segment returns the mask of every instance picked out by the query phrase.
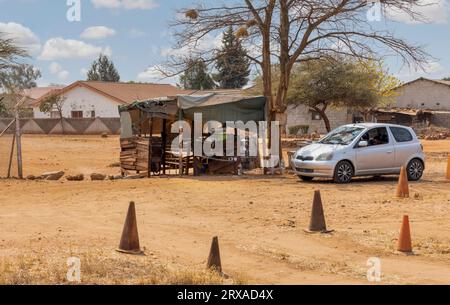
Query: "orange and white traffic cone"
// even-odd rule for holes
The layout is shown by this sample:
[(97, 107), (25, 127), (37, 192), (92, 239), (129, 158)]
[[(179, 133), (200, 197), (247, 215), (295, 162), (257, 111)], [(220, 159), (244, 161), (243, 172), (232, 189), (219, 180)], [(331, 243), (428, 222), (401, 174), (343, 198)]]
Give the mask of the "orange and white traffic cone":
[(397, 189), (396, 196), (400, 198), (409, 198), (409, 190), (408, 179), (405, 167), (402, 167), (401, 170), (398, 183)]
[(409, 218), (406, 214), (403, 218), (402, 226), (400, 232), (398, 243), (397, 250), (401, 252), (411, 253), (412, 251), (411, 235), (410, 232)]
[(207, 269), (213, 270), (222, 273), (222, 268), (220, 252), (219, 245), (218, 237), (214, 237), (212, 241), (211, 247), (207, 262)]
[(332, 230), (327, 230), (323, 206), (321, 196), (320, 190), (316, 190), (314, 194), (314, 196), (312, 208), (309, 228), (304, 230), (307, 233), (330, 233), (334, 231)]
[(135, 204), (134, 202), (130, 202), (129, 208), (124, 226), (122, 235), (119, 247), (117, 250), (119, 252), (129, 254), (139, 255), (143, 253), (140, 248), (138, 232), (136, 215)]
[(450, 155), (448, 155), (448, 159), (447, 170), (447, 177), (446, 175), (447, 180), (450, 180)]

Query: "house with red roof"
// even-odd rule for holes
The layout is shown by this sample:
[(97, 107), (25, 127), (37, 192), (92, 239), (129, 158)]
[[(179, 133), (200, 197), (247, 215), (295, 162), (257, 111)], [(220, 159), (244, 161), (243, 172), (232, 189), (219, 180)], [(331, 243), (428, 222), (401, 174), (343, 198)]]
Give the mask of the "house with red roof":
[(33, 102), (33, 108), (34, 118), (59, 118), (59, 113), (56, 109), (50, 113), (45, 113), (39, 110), (41, 104), (50, 94), (61, 94), (64, 98), (62, 113), (64, 118), (119, 118), (118, 106), (129, 104), (135, 101), (143, 100), (160, 97), (166, 97), (175, 96), (179, 94), (185, 94), (189, 92), (168, 84), (134, 83), (106, 82), (98, 81), (78, 81), (68, 86), (51, 90)]

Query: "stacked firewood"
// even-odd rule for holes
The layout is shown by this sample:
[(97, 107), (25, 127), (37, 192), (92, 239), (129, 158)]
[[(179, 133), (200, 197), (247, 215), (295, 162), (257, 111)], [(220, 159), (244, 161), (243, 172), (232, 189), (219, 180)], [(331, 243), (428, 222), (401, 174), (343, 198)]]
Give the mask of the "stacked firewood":
[[(149, 152), (149, 139), (145, 138), (135, 137), (136, 138), (125, 139), (121, 139), (121, 158), (120, 160), (122, 170), (133, 170), (139, 172), (144, 172), (148, 170)], [(161, 138), (153, 137), (152, 140), (152, 170), (159, 168), (160, 167), (155, 165), (161, 163), (162, 151), (162, 143)]]
[(138, 171), (147, 171), (148, 169), (149, 148), (148, 147), (149, 144), (148, 139), (142, 139), (142, 138), (137, 141), (137, 158), (136, 163), (137, 161), (136, 167)]
[(137, 144), (136, 142), (137, 138), (129, 138), (125, 139), (121, 139), (120, 142), (121, 146), (120, 161), (121, 168), (124, 170), (136, 170), (137, 152)]

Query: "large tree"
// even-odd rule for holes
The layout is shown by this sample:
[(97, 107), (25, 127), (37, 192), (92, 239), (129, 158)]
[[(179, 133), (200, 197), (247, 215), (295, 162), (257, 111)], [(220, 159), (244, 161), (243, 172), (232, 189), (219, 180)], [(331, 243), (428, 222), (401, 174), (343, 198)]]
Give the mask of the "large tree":
[[(237, 35), (252, 53), (247, 55), (260, 68), (264, 87), (264, 95), (269, 99), (269, 120), (284, 121), (287, 102), (287, 93), (290, 86), (291, 73), (296, 63), (301, 63), (333, 54), (350, 55), (365, 59), (378, 57), (382, 50), (384, 55), (389, 55), (389, 51), (400, 56), (407, 64), (420, 64), (426, 61), (427, 55), (420, 47), (411, 44), (395, 36), (389, 29), (380, 29), (381, 23), (372, 23), (367, 16), (367, 10), (373, 6), (369, 1), (353, 0), (231, 0), (219, 5), (215, 2), (204, 2), (196, 7), (187, 8), (180, 11), (172, 25), (175, 29), (176, 49), (190, 50), (191, 55), (196, 52), (202, 55), (205, 60), (209, 53), (211, 62), (216, 59), (214, 47), (206, 52), (201, 42), (214, 36), (218, 30), (222, 31), (230, 26), (238, 28)], [(386, 10), (395, 9), (397, 13), (405, 13), (415, 20), (423, 20), (424, 16), (414, 11), (415, 7), (422, 5), (422, 0), (379, 0), (381, 6)], [(178, 53), (171, 56), (164, 69), (168, 75), (184, 71), (183, 54)], [(271, 87), (274, 82), (272, 68), (275, 63), (280, 67), (276, 88)]]
[(215, 84), (211, 76), (208, 72), (207, 67), (202, 59), (198, 58), (199, 59), (187, 59), (187, 65), (188, 67), (184, 73), (180, 76), (180, 80), (181, 84), (184, 89), (193, 90), (207, 90), (215, 88)]
[(14, 113), (16, 130), (15, 137), (17, 156), (18, 178), (23, 179), (21, 145), (20, 118), (20, 114), (23, 104), (26, 100), (26, 96), (24, 96), (24, 90), (36, 86), (36, 79), (41, 76), (40, 71), (29, 65), (22, 63), (18, 63), (19, 59), (29, 56), (23, 49), (17, 46), (13, 40), (5, 39), (0, 35), (0, 85), (1, 89), (7, 96), (10, 102), (5, 108), (5, 103), (3, 106), (2, 112), (12, 112), (11, 109), (14, 109)]
[(0, 87), (5, 94), (5, 97), (2, 102), (3, 116), (12, 117), (17, 109), (20, 115), (28, 114), (24, 108), (23, 102), (27, 99), (24, 93), (24, 89), (29, 89), (37, 86), (36, 80), (41, 77), (41, 72), (30, 64), (14, 64), (0, 70)]
[(226, 32), (225, 30), (222, 40), (222, 48), (216, 54), (217, 59), (215, 65), (218, 72), (214, 75), (214, 80), (218, 83), (220, 88), (225, 89), (236, 89), (244, 87), (249, 82), (250, 68), (250, 61), (247, 55), (247, 51), (242, 45), (240, 39), (236, 37), (236, 36), (231, 25)]
[(97, 81), (116, 82), (120, 82), (120, 76), (112, 61), (106, 55), (100, 54), (97, 60), (93, 62), (90, 69), (87, 74), (87, 81)]
[(302, 104), (308, 106), (310, 110), (317, 112), (323, 120), (327, 131), (331, 131), (331, 124), (326, 112), (331, 108), (335, 108), (346, 107), (364, 112), (372, 107), (389, 103), (394, 96), (392, 91), (401, 83), (396, 78), (390, 75), (383, 69), (381, 64), (375, 63), (371, 61), (360, 62), (342, 58), (338, 58), (333, 60), (328, 60), (322, 59), (295, 66), (293, 72), (292, 77), (290, 81), (291, 85), (287, 95), (287, 102), (295, 105)]

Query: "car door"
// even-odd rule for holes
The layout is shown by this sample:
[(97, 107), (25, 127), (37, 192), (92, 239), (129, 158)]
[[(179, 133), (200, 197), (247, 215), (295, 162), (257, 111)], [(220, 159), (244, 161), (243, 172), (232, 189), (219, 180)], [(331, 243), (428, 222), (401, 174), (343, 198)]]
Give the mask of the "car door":
[(399, 171), (402, 166), (406, 166), (411, 156), (417, 153), (419, 145), (414, 141), (414, 137), (410, 131), (406, 128), (394, 126), (389, 127), (395, 141), (395, 160), (394, 165)]
[(395, 156), (394, 149), (394, 143), (386, 127), (379, 127), (368, 130), (360, 139), (360, 141), (368, 141), (368, 147), (358, 147), (359, 141), (355, 147), (356, 151), (356, 175), (362, 175), (375, 174), (390, 173), (394, 171)]

